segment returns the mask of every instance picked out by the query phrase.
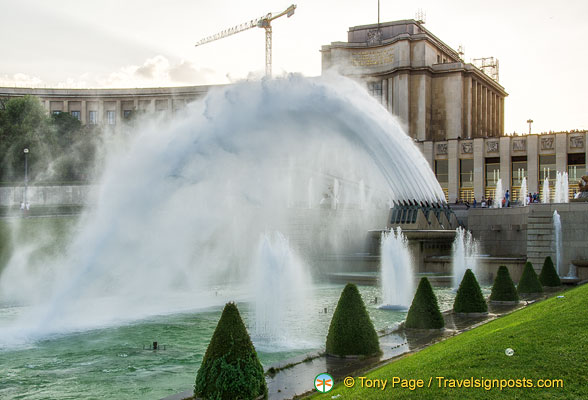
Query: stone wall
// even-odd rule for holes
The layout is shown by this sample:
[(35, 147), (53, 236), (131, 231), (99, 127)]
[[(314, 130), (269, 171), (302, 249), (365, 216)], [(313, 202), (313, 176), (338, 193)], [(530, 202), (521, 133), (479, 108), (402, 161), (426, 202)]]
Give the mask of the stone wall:
[[(533, 204), (526, 207), (516, 207), (500, 209), (492, 209), (470, 208), (467, 220), (467, 227), (481, 243), (482, 253), (500, 257), (527, 257), (534, 265), (535, 269), (539, 271), (546, 256), (551, 256), (555, 262), (556, 257), (555, 244), (555, 235), (553, 231), (553, 213), (557, 210), (561, 219), (562, 229), (563, 254), (560, 275), (567, 275), (572, 260), (588, 260), (588, 242), (586, 238), (588, 231), (588, 203), (570, 203), (566, 204)], [(588, 279), (588, 268), (579, 268), (578, 273), (580, 278)]]
[[(65, 186), (29, 186), (27, 190), (27, 201), (33, 206), (66, 205), (83, 205), (87, 204), (90, 191), (95, 187), (88, 185), (67, 185)], [(24, 197), (24, 187), (0, 187), (0, 206), (19, 206)]]

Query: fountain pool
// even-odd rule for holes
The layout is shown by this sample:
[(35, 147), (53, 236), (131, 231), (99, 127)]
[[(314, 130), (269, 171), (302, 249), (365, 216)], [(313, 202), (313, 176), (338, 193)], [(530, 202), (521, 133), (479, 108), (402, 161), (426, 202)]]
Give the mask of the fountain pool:
[[(153, 316), (126, 324), (99, 328), (87, 331), (55, 334), (38, 341), (22, 343), (16, 347), (0, 347), (0, 372), (3, 378), (0, 388), (0, 398), (15, 398), (20, 397), (33, 400), (52, 398), (84, 398), (90, 393), (93, 398), (143, 399), (158, 399), (189, 388), (193, 383), (203, 355), (220, 316), (224, 300), (220, 299), (219, 304), (202, 310), (187, 311), (179, 314)], [(310, 316), (308, 324), (289, 321), (294, 326), (296, 339), (281, 347), (252, 337), (262, 363), (266, 369), (273, 363), (323, 348), (330, 320), (344, 285), (316, 285), (312, 288), (315, 298), (321, 299), (312, 304), (308, 312)], [(406, 312), (379, 309), (373, 300), (381, 297), (381, 290), (376, 286), (358, 286), (377, 330), (390, 330), (405, 318)], [(26, 310), (20, 307), (13, 307), (3, 304), (0, 308), (0, 331), (10, 325), (11, 321)], [(242, 302), (237, 305), (251, 333), (255, 325), (254, 302)], [(454, 294), (451, 288), (435, 288), (442, 311), (451, 308)], [(142, 349), (155, 340), (167, 349), (155, 351)], [(224, 297), (224, 288), (219, 288), (219, 297)], [(398, 339), (398, 344), (405, 341), (401, 334)]]

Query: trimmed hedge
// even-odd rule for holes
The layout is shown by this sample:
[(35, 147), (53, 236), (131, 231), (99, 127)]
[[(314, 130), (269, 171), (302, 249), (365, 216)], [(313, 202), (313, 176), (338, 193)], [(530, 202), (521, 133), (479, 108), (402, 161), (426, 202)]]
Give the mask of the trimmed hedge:
[(492, 287), (492, 291), (490, 297), (490, 301), (519, 301), (519, 296), (517, 290), (512, 280), (507, 267), (505, 266), (500, 266), (498, 270)]
[(476, 278), (471, 269), (467, 269), (458, 289), (454, 302), (453, 310), (457, 313), (483, 313), (488, 311), (488, 307)]
[(348, 283), (345, 287), (341, 295), (331, 321), (326, 342), (326, 353), (339, 356), (356, 355), (362, 355), (369, 356), (381, 353), (378, 336), (356, 285)]
[(227, 303), (211, 339), (195, 381), (194, 393), (196, 397), (207, 399), (218, 399), (227, 400), (238, 399), (254, 399), (260, 396), (267, 397), (267, 388), (263, 369), (235, 303)]
[(445, 325), (444, 320), (438, 306), (437, 299), (427, 278), (422, 277), (414, 297), (405, 322), (405, 327), (409, 329), (442, 329)]
[(518, 284), (517, 289), (519, 294), (543, 293), (543, 288), (533, 267), (532, 263), (528, 261), (525, 265), (521, 278)]
[(552, 260), (550, 256), (546, 256), (542, 269), (539, 276), (539, 280), (543, 286), (550, 287), (554, 287), (561, 286), (561, 281), (557, 273)]

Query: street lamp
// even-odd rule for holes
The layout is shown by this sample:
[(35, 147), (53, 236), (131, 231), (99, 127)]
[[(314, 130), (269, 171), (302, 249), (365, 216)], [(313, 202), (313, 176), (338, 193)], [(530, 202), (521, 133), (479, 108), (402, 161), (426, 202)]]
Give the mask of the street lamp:
[(25, 183), (24, 192), (24, 201), (23, 201), (25, 209), (26, 209), (27, 202), (27, 198), (28, 178), (28, 157), (29, 149), (25, 147), (24, 151), (25, 159), (25, 166), (24, 185)]
[(531, 119), (529, 119), (526, 121), (529, 125), (529, 136), (531, 133), (531, 126), (534, 121)]

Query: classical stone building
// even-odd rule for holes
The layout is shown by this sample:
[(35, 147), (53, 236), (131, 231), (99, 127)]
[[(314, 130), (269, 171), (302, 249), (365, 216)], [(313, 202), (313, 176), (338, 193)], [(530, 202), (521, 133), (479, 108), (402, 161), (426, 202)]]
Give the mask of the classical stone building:
[(56, 113), (67, 112), (76, 117), (84, 124), (108, 125), (115, 129), (121, 126), (124, 120), (134, 112), (143, 112), (154, 113), (159, 112), (172, 113), (182, 108), (188, 103), (204, 96), (212, 86), (191, 86), (183, 87), (142, 88), (130, 89), (56, 89), (34, 88), (0, 88), (0, 98), (7, 98), (31, 95), (38, 97), (48, 113)]
[(405, 20), (349, 28), (348, 42), (335, 42), (322, 47), (322, 71), (334, 68), (342, 74), (365, 82), (367, 88), (390, 112), (399, 117), (410, 136), (420, 141), (488, 137), (498, 137), (504, 135), (504, 99), (507, 94), (502, 86), (471, 64), (464, 63), (459, 54), (414, 20)]
[(323, 71), (334, 69), (340, 73), (364, 83), (367, 89), (391, 113), (397, 116), (407, 132), (417, 143), (434, 171), (449, 201), (460, 199), (472, 201), (474, 197), (479, 201), (484, 197), (493, 197), (497, 181), (501, 178), (503, 190), (510, 190), (513, 199), (517, 199), (523, 177), (527, 178), (529, 191), (542, 193), (542, 181), (547, 177), (553, 187), (556, 171), (569, 173), (571, 195), (578, 178), (586, 173), (587, 141), (586, 132), (564, 133), (545, 135), (507, 136), (504, 132), (504, 98), (508, 95), (500, 84), (475, 66), (464, 62), (458, 53), (426, 29), (420, 21), (404, 20), (348, 28), (348, 42), (334, 42), (321, 48)]
[[(398, 117), (408, 134), (414, 139), (433, 169), (450, 202), (458, 198), (470, 201), (474, 198), (493, 197), (497, 180), (502, 178), (502, 188), (511, 191), (513, 200), (517, 197), (523, 176), (527, 178), (529, 192), (542, 192), (542, 181), (547, 177), (553, 186), (557, 171), (569, 173), (571, 194), (578, 178), (586, 174), (586, 160), (588, 153), (586, 132), (561, 133), (542, 135), (510, 136), (504, 134), (504, 98), (508, 95), (499, 83), (471, 64), (465, 63), (458, 52), (452, 49), (415, 20), (405, 20), (349, 28), (348, 42), (335, 42), (322, 47), (322, 70), (335, 69), (342, 74), (363, 82), (367, 90), (380, 101), (387, 110)], [(68, 112), (85, 124), (98, 124), (118, 130), (134, 111), (172, 114), (189, 102), (205, 96), (212, 86), (175, 87), (124, 89), (76, 89), (0, 88), (0, 98), (33, 95), (39, 97), (49, 113)]]

